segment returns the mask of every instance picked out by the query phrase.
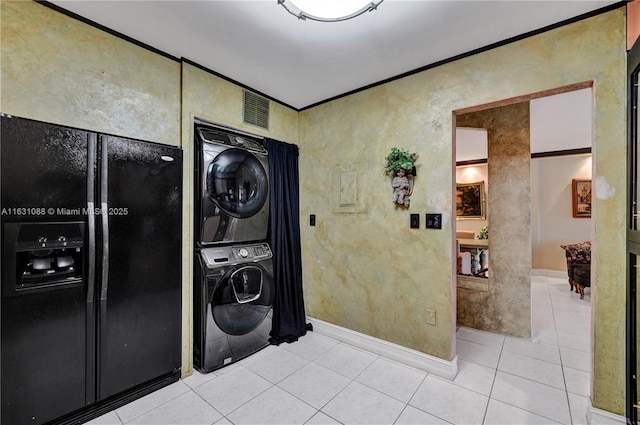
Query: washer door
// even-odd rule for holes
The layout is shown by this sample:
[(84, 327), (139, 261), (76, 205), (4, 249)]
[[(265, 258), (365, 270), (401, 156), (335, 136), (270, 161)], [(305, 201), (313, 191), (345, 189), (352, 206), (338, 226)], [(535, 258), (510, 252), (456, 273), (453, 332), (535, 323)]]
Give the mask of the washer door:
[(272, 277), (264, 268), (257, 263), (241, 265), (230, 270), (224, 277), (214, 291), (211, 303), (211, 310), (216, 325), (224, 332), (230, 335), (244, 335), (254, 330), (263, 322), (270, 310), (273, 302), (274, 292)]
[(233, 148), (223, 151), (210, 164), (207, 171), (206, 185), (208, 197), (230, 216), (238, 218), (248, 218), (259, 212), (266, 202), (268, 195), (268, 181), (267, 174), (261, 163), (253, 154), (246, 150)]

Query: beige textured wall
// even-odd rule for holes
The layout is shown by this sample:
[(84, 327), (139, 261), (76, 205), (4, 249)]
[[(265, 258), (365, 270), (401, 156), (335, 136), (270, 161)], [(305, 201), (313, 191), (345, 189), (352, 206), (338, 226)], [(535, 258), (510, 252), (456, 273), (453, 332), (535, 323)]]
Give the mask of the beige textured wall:
[[(307, 312), (311, 316), (449, 360), (454, 353), (455, 297), (453, 290), (453, 130), (452, 111), (594, 79), (594, 123), (595, 229), (593, 303), (594, 316), (594, 379), (593, 402), (596, 407), (618, 413), (624, 412), (625, 198), (625, 132), (625, 12), (622, 8), (603, 14), (315, 107), (300, 113), (301, 223), (307, 223), (308, 214), (317, 214), (317, 227), (302, 226), (303, 266)], [(419, 152), (417, 179), (409, 211), (400, 210), (392, 205), (389, 181), (382, 173), (385, 157), (393, 145)], [(336, 191), (331, 176), (338, 167), (362, 165), (358, 181), (363, 205), (360, 213), (334, 213), (330, 195)], [(425, 212), (442, 212), (444, 226), (442, 230), (424, 230)], [(409, 212), (421, 214), (422, 229), (409, 229)], [(437, 309), (437, 326), (425, 325), (425, 309)]]
[(480, 291), (461, 287), (457, 287), (457, 322), (466, 326), (520, 337), (531, 338), (531, 190), (529, 165), (530, 161), (530, 124), (529, 101), (456, 116), (456, 125), (465, 127), (484, 128), (488, 130), (488, 178), (492, 182), (491, 189), (487, 191), (488, 221), (490, 227), (489, 252), (489, 291)]
[(194, 154), (194, 143), (193, 120), (197, 117), (252, 133), (295, 144), (298, 142), (298, 112), (274, 102), (270, 102), (270, 119), (269, 130), (243, 123), (243, 89), (225, 80), (215, 76), (189, 64), (182, 63), (182, 144), (184, 151), (185, 168), (183, 188), (184, 192), (183, 253), (183, 273), (184, 277), (183, 288), (183, 359), (182, 370), (183, 376), (191, 374), (193, 365), (193, 326), (192, 285), (194, 236), (193, 232)]
[[(415, 77), (380, 86), (300, 113), (301, 154), (300, 161), (303, 268), (307, 315), (446, 359), (451, 359), (453, 326), (451, 303), (452, 246), (451, 231), (451, 185), (453, 173), (450, 147), (452, 126), (438, 121), (440, 110), (424, 107), (424, 88), (416, 90)], [(383, 173), (385, 157), (393, 146), (418, 152), (417, 174), (409, 212), (392, 203), (391, 179)], [(357, 171), (358, 212), (337, 212), (333, 200), (340, 189), (333, 177), (337, 171), (350, 168)], [(424, 212), (443, 212), (443, 230), (424, 230)], [(420, 213), (421, 229), (409, 229), (409, 213)], [(436, 309), (436, 326), (426, 325), (426, 308)], [(316, 227), (308, 226), (308, 214), (316, 214)], [(438, 188), (447, 185), (445, 192)]]
[(43, 6), (31, 1), (1, 1), (1, 87), (0, 108), (2, 112), (33, 119), (90, 130), (173, 145), (180, 145), (180, 64)]

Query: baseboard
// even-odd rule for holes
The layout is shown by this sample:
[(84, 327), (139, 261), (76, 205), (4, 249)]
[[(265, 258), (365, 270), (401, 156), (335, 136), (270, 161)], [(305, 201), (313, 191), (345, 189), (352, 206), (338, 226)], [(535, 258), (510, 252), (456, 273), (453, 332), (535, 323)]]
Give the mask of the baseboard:
[(312, 323), (314, 332), (371, 352), (406, 365), (422, 370), (447, 379), (453, 380), (458, 373), (457, 357), (450, 361), (445, 360), (393, 343), (358, 332), (314, 318), (307, 317), (308, 322)]
[(541, 276), (559, 278), (568, 278), (567, 271), (563, 271), (544, 269), (532, 269), (532, 275), (535, 276)]
[(591, 403), (590, 397), (589, 400), (587, 410), (587, 419), (589, 425), (625, 425), (627, 422), (626, 417), (607, 411), (593, 407)]

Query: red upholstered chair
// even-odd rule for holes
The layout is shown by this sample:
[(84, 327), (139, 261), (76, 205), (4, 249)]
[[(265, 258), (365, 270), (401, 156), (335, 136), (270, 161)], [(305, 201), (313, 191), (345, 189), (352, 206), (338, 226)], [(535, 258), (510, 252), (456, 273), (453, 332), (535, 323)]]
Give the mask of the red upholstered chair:
[(591, 244), (588, 240), (587, 242), (565, 245), (560, 246), (565, 250), (570, 288), (572, 291), (575, 287), (575, 292), (580, 294), (580, 299), (584, 298), (584, 287), (590, 287), (590, 274), (591, 252)]

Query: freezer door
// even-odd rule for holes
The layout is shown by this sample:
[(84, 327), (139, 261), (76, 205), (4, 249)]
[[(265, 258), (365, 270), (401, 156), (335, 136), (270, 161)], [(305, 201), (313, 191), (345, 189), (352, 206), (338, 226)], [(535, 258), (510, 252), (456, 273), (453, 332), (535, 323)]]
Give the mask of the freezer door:
[(86, 200), (87, 188), (87, 143), (89, 132), (21, 118), (2, 115), (0, 119), (1, 173), (2, 189), (1, 193), (2, 221), (74, 221), (81, 218), (87, 205)]
[[(1, 352), (1, 424), (41, 424), (92, 403), (93, 372), (93, 352), (87, 348), (87, 339), (92, 332), (86, 300), (87, 294), (87, 280), (77, 277), (73, 284), (33, 286), (30, 290), (18, 290), (21, 280), (30, 269), (40, 269), (38, 262), (50, 265), (48, 272), (61, 274), (56, 261), (61, 259), (78, 261), (77, 267), (82, 270), (82, 253), (73, 248), (65, 249), (59, 239), (70, 236), (65, 232), (74, 220), (81, 231), (85, 229), (82, 209), (86, 207), (87, 183), (87, 146), (89, 133), (30, 120), (2, 115), (0, 134), (2, 231)], [(18, 230), (27, 227), (38, 227), (36, 222), (59, 222), (60, 231), (36, 231), (28, 238), (20, 240)], [(38, 244), (30, 248), (24, 248), (25, 243)]]
[(181, 245), (182, 223), (182, 152), (179, 148), (109, 136), (101, 136), (101, 192), (100, 215), (103, 246), (98, 258), (102, 258), (102, 280), (99, 292), (99, 357), (98, 398), (103, 399), (179, 369), (181, 360)]

